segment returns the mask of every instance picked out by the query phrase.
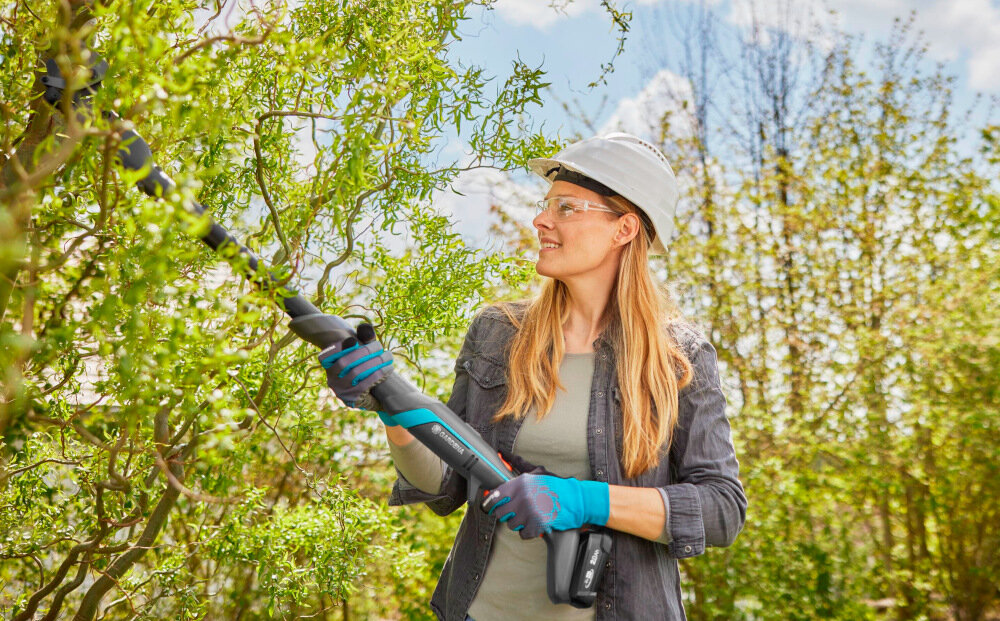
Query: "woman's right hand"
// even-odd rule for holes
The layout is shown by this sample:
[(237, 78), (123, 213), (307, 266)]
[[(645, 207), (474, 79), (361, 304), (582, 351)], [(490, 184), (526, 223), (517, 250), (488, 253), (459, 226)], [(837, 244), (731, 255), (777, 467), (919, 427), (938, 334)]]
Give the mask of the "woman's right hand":
[(603, 526), (608, 520), (610, 507), (608, 483), (536, 474), (522, 474), (503, 484), (488, 494), (481, 504), (482, 509), (490, 515), (495, 515), (512, 530), (519, 533), (522, 539), (531, 539), (550, 532), (580, 528), (585, 524)]

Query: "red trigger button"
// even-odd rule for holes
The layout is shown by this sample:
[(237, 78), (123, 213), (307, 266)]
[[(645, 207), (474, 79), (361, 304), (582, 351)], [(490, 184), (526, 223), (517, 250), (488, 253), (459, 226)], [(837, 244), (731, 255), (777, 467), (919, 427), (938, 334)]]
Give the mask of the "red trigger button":
[(509, 470), (513, 471), (513, 469), (511, 465), (504, 459), (502, 455), (498, 452), (498, 456), (502, 462), (506, 465)]

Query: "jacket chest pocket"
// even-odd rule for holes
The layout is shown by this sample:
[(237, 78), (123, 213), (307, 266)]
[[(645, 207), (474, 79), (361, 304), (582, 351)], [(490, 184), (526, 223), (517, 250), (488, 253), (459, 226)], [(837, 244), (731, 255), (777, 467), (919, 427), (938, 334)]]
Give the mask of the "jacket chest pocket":
[(623, 448), (623, 419), (621, 403), (621, 395), (618, 386), (612, 386), (610, 393), (612, 398), (610, 404), (611, 410), (609, 418), (609, 424), (612, 428), (612, 434), (608, 437), (613, 438), (615, 453), (616, 456), (621, 455)]
[(476, 384), (481, 388), (485, 390), (490, 390), (506, 385), (506, 374), (504, 365), (498, 361), (483, 356), (477, 355), (464, 362), (464, 367)]
[(469, 383), (466, 406), (470, 424), (478, 430), (486, 430), (492, 427), (491, 420), (507, 396), (506, 370), (504, 365), (493, 359), (478, 355), (464, 361), (463, 366), (471, 379)]

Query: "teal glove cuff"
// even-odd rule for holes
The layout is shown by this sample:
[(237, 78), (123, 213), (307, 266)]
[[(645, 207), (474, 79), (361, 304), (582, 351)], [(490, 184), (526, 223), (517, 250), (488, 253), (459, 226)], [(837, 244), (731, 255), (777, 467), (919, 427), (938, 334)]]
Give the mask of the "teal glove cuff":
[(584, 523), (600, 526), (606, 525), (610, 514), (610, 497), (609, 484), (605, 482), (582, 480), (579, 483), (580, 492), (585, 501), (581, 503), (584, 509)]
[(393, 417), (385, 412), (379, 411), (377, 413), (382, 422), (388, 427), (398, 426), (398, 423), (394, 421)]

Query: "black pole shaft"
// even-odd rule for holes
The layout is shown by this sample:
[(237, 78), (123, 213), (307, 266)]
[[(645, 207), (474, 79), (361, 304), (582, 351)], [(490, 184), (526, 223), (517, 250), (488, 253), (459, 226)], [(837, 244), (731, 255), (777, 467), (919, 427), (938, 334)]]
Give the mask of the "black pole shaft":
[[(260, 259), (222, 226), (212, 219), (209, 232), (200, 239), (214, 250), (222, 250), (224, 254), (227, 247), (233, 247), (235, 254), (246, 257), (245, 268), (241, 269), (242, 274), (258, 287), (277, 291), (281, 308), (292, 318), (322, 313), (313, 304), (293, 290), (281, 284), (279, 277), (262, 265)], [(151, 151), (146, 141), (135, 130), (127, 130), (123, 135), (123, 142), (118, 154), (124, 168), (138, 172), (149, 166), (149, 173), (136, 184), (145, 194), (155, 198), (165, 197), (175, 189), (176, 185), (153, 160)], [(191, 205), (192, 210), (204, 217), (208, 217), (205, 207), (194, 201)], [(117, 115), (108, 112), (108, 118), (118, 120)]]

